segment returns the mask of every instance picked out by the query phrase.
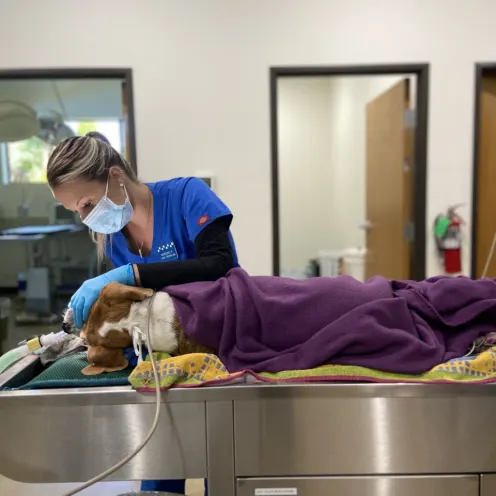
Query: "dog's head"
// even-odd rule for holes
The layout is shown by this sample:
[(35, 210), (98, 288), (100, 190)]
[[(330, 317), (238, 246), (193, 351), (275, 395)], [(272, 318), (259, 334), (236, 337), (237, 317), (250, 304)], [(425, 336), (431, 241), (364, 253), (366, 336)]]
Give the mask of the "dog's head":
[(153, 291), (148, 289), (136, 288), (112, 282), (102, 290), (99, 297), (91, 309), (88, 320), (79, 335), (89, 344), (88, 353), (88, 360), (92, 363), (81, 372), (86, 375), (96, 375), (106, 372), (111, 372), (125, 369), (129, 365), (124, 355), (124, 349), (132, 346), (131, 330), (134, 324), (130, 314), (134, 303), (141, 302), (153, 296)]
[[(91, 364), (81, 371), (86, 375), (93, 375), (125, 369), (129, 365), (124, 355), (124, 349), (132, 347), (132, 340), (131, 333), (134, 327), (144, 330), (150, 325), (151, 341), (154, 351), (161, 351), (176, 355), (181, 355), (191, 353), (212, 353), (213, 351), (187, 338), (176, 314), (170, 296), (165, 293), (157, 293), (154, 303), (154, 314), (153, 319), (149, 319), (152, 309), (146, 300), (152, 297), (154, 292), (148, 289), (136, 288), (113, 282), (105, 286), (91, 309), (88, 320), (79, 335), (88, 343), (88, 358)], [(67, 332), (74, 332), (74, 322), (71, 308), (65, 313), (63, 329)]]

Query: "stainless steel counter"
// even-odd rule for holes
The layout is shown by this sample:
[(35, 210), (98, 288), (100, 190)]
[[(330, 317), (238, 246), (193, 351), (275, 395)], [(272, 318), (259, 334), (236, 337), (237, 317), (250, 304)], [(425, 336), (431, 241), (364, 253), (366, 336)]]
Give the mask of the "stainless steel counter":
[[(150, 443), (140, 455), (112, 477), (116, 480), (208, 477), (212, 495), (220, 496), (255, 494), (253, 489), (280, 487), (281, 478), (299, 489), (298, 495), (321, 495), (335, 486), (338, 495), (348, 482), (360, 493), (370, 479), (370, 495), (391, 495), (385, 487), (399, 488), (394, 496), (413, 494), (478, 494), (481, 474), (496, 473), (496, 436), (492, 432), (492, 423), (496, 415), (496, 386), (428, 385), (327, 384), (323, 385), (231, 386), (174, 390), (163, 393), (164, 407), (159, 429)], [(138, 393), (127, 387), (11, 392), (0, 392), (0, 474), (24, 482), (79, 482), (87, 479), (114, 463), (139, 443), (149, 429), (154, 409), (154, 395)], [(487, 475), (481, 489), (494, 486), (494, 477)], [(450, 492), (454, 487), (465, 488), (465, 492)], [(428, 490), (427, 475), (434, 489)]]

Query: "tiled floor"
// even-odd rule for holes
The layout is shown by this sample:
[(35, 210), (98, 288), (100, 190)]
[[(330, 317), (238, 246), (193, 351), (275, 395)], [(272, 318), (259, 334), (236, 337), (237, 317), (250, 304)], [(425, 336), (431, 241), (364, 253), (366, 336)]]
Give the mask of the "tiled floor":
[[(59, 496), (63, 494), (73, 487), (73, 485), (65, 484), (48, 484), (44, 485), (34, 484), (22, 484), (0, 477), (0, 494), (20, 496)], [(81, 496), (116, 496), (123, 493), (139, 489), (139, 483), (101, 483), (85, 491), (81, 492)]]
[[(74, 485), (64, 484), (49, 484), (43, 485), (21, 484), (2, 477), (0, 475), (0, 495), (27, 496), (60, 496), (69, 490)], [(107, 483), (101, 483), (80, 493), (83, 496), (114, 496), (131, 491), (137, 491), (139, 488), (139, 483), (127, 482), (111, 482)], [(203, 496), (203, 480), (188, 481), (187, 488), (187, 496)]]

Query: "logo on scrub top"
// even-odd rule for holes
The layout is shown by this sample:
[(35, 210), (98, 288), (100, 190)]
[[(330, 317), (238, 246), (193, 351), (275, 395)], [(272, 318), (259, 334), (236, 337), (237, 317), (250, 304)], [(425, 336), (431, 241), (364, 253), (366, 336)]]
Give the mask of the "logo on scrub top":
[(170, 242), (170, 243), (160, 245), (157, 250), (161, 261), (168, 261), (175, 260), (179, 259), (176, 247), (174, 242)]
[(210, 219), (211, 218), (207, 215), (203, 215), (198, 219), (198, 223), (201, 227), (202, 226), (207, 223)]

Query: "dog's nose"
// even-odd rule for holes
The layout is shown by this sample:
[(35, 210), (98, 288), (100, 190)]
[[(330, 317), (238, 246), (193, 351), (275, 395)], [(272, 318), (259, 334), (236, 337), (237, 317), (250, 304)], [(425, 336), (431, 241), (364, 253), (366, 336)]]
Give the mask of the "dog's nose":
[(67, 322), (63, 321), (65, 322), (62, 322), (62, 331), (63, 331), (68, 334), (72, 333), (71, 332), (71, 325)]

